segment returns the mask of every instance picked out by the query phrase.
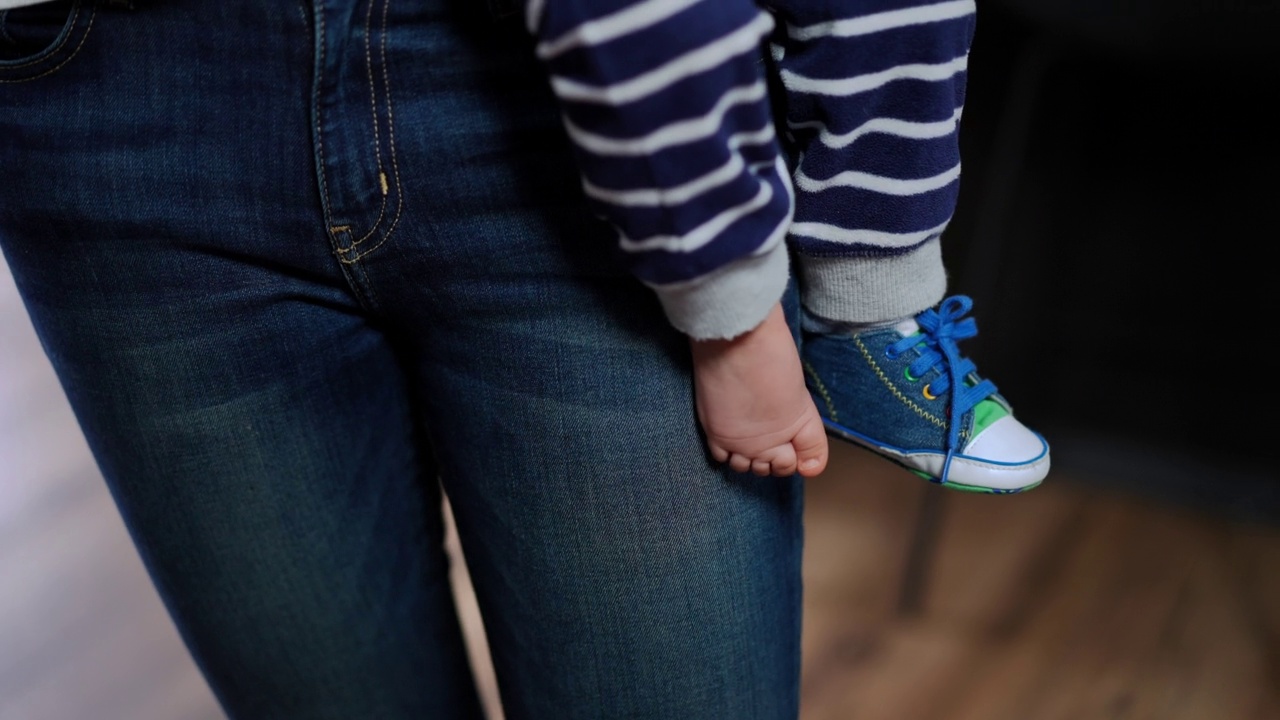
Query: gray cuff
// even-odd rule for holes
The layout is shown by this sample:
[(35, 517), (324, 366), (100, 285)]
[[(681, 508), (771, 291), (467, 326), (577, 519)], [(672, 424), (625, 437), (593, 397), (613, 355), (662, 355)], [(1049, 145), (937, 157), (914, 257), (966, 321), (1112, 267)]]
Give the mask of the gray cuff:
[(650, 286), (656, 291), (671, 324), (694, 340), (729, 339), (754, 328), (762, 322), (782, 296), (789, 281), (789, 259), (786, 244), (779, 241), (772, 249), (761, 255), (743, 258), (691, 282), (675, 285)]
[(796, 260), (802, 303), (808, 312), (828, 320), (861, 324), (889, 322), (912, 316), (939, 303), (945, 294), (947, 279), (940, 248), (940, 238), (934, 238), (908, 254), (885, 257), (826, 257), (798, 256)]

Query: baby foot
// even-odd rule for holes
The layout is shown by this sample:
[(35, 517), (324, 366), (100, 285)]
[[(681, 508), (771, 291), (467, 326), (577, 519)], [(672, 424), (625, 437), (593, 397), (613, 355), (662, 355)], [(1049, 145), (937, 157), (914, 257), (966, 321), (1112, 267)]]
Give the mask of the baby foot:
[(712, 457), (739, 472), (786, 477), (797, 473), (808, 478), (822, 473), (828, 461), (828, 443), (822, 420), (807, 389), (795, 341), (778, 304), (760, 326), (731, 340), (697, 340), (691, 341), (697, 410)]

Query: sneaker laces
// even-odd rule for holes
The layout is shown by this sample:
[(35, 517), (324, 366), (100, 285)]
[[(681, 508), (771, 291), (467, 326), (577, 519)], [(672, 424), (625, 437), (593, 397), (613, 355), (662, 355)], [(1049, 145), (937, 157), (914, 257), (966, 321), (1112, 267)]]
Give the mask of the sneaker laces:
[(975, 363), (959, 354), (958, 341), (977, 336), (976, 320), (964, 317), (972, 308), (972, 300), (968, 296), (956, 295), (944, 299), (937, 309), (927, 309), (915, 317), (921, 332), (903, 338), (889, 348), (890, 353), (897, 355), (914, 348), (920, 355), (907, 367), (912, 377), (922, 377), (931, 370), (938, 371), (938, 377), (930, 383), (929, 392), (936, 397), (952, 389), (949, 406), (947, 450), (939, 483), (946, 483), (952, 458), (959, 449), (960, 419), (965, 413), (996, 392), (996, 385), (990, 380), (977, 378)]

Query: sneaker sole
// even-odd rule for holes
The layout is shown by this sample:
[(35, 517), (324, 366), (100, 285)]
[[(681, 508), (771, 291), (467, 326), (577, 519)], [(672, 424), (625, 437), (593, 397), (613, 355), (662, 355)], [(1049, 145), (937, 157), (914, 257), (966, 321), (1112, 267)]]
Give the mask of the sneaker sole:
[(1043, 480), (1024, 486), (1006, 489), (972, 485), (951, 481), (943, 482), (938, 478), (907, 464), (896, 457), (881, 451), (879, 446), (854, 432), (823, 417), (823, 423), (828, 433), (857, 447), (872, 453), (881, 458), (885, 459), (934, 485), (960, 492), (986, 494), (1016, 494), (1033, 489), (1042, 484)]

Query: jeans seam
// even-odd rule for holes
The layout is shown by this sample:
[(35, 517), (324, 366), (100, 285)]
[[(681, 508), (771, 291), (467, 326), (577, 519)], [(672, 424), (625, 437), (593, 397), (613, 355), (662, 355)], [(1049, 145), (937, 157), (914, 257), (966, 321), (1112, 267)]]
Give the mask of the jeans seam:
[(355, 263), (381, 247), (392, 237), (402, 217), (405, 203), (403, 189), (398, 164), (398, 152), (395, 139), (394, 114), (389, 75), (389, 64), (387, 60), (387, 21), (389, 13), (389, 0), (384, 0), (382, 14), (380, 46), (381, 50), (382, 70), (388, 119), (388, 134), (393, 175), (395, 182), (397, 209), (389, 227), (375, 244), (352, 257), (342, 257), (340, 256), (357, 248), (358, 242), (346, 248), (339, 249), (339, 261), (345, 264)]
[[(76, 2), (71, 17), (66, 22), (67, 32), (60, 38), (55, 46), (40, 51), (36, 57), (24, 62), (6, 66), (5, 69), (20, 69), (42, 62), (58, 52), (71, 38), (73, 33), (69, 31), (74, 27), (82, 8), (82, 3)], [(5, 10), (0, 16), (7, 16), (10, 10)], [(5, 34), (9, 35), (6, 29)]]
[[(377, 295), (373, 288), (366, 269), (362, 264), (352, 263), (342, 263), (339, 268), (342, 275), (361, 308), (370, 313), (375, 312), (379, 306)], [(340, 244), (344, 239), (349, 241), (351, 237), (351, 227), (347, 225), (332, 227), (336, 243)]]
[[(0, 83), (12, 84), (31, 81), (42, 78), (57, 72), (80, 53), (88, 37), (96, 16), (96, 6), (91, 12), (88, 23), (83, 33), (81, 33), (79, 42), (71, 53), (54, 66), (39, 74), (27, 78), (9, 79), (0, 79)], [(72, 33), (68, 32), (55, 47), (41, 53), (41, 56), (21, 64), (0, 67), (0, 72), (25, 68), (46, 61), (60, 50), (70, 40)], [(82, 10), (82, 4), (77, 4), (73, 15), (68, 23), (68, 28), (73, 28)]]
[(336, 247), (338, 243), (338, 234), (343, 230), (332, 225), (332, 202), (328, 188), (325, 155), (323, 139), (325, 134), (321, 105), (321, 91), (323, 84), (327, 41), (323, 6), (313, 5), (313, 11), (316, 19), (315, 34), (317, 45), (317, 67), (315, 75), (313, 96), (316, 148), (318, 159), (317, 168), (318, 178), (323, 199), (323, 212), (327, 232)]
[(381, 202), (378, 215), (367, 231), (347, 247), (338, 250), (344, 253), (360, 245), (376, 232), (386, 214), (387, 196), (385, 180), (386, 176), (382, 161), (380, 124), (378, 120), (377, 97), (371, 54), (371, 21), (374, 2), (369, 0), (365, 20), (365, 51), (366, 71), (369, 87), (376, 163), (381, 191)]
[(373, 283), (370, 278), (366, 267), (362, 264), (355, 264), (351, 266), (359, 271), (364, 280), (363, 286), (368, 296), (368, 303), (374, 311), (380, 308), (380, 302)]

